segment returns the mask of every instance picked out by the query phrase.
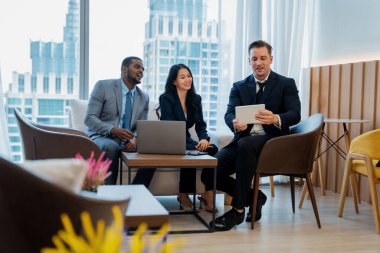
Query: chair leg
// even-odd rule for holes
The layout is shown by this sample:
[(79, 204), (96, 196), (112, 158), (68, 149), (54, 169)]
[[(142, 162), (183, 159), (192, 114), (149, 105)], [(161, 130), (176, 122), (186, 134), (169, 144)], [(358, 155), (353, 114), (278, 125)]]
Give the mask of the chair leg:
[(254, 228), (255, 219), (256, 215), (257, 201), (258, 197), (259, 185), (260, 174), (256, 174), (254, 177), (253, 190), (254, 190), (253, 194), (252, 211), (251, 229), (253, 230)]
[(373, 211), (374, 220), (376, 228), (377, 233), (380, 234), (380, 221), (378, 203), (378, 198), (377, 194), (376, 183), (372, 161), (373, 160), (368, 158), (365, 162), (366, 162), (367, 171), (368, 175), (368, 183), (371, 196), (372, 207)]
[[(303, 202), (306, 195), (307, 197), (307, 185), (305, 184), (304, 183), (303, 187), (299, 203), (299, 209), (301, 209), (303, 205)], [(314, 160), (313, 168), (311, 176), (311, 181), (314, 182), (314, 181), (317, 176), (317, 168), (314, 166), (317, 166), (317, 162), (315, 161)]]
[(357, 185), (356, 178), (356, 174), (352, 173), (351, 173), (350, 177), (351, 181), (351, 187), (354, 200), (354, 205), (356, 214), (359, 214), (359, 210), (358, 205), (359, 201)]
[(309, 175), (305, 175), (306, 183), (308, 188), (309, 194), (313, 208), (313, 209), (315, 216), (317, 222), (318, 228), (321, 228), (321, 226), (318, 211), (316, 203), (315, 195), (314, 194), (313, 186)]
[(342, 185), (340, 197), (338, 212), (338, 217), (342, 217), (345, 201), (345, 196), (346, 198), (348, 188), (349, 180), (351, 172), (351, 165), (352, 159), (350, 156), (350, 154), (348, 154), (346, 158), (344, 173), (342, 181)]
[(295, 191), (294, 187), (295, 189), (294, 177), (292, 176), (290, 176), (291, 193), (292, 205), (292, 210), (294, 214), (295, 212)]
[(273, 176), (271, 176), (269, 177), (270, 183), (270, 187), (271, 197), (275, 197), (274, 184), (274, 180)]

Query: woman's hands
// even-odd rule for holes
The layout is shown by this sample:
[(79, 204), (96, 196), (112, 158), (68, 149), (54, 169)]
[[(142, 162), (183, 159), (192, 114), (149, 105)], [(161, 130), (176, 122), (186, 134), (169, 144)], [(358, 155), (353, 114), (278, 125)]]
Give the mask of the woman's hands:
[(210, 142), (205, 139), (201, 139), (203, 140), (200, 140), (196, 146), (195, 146), (198, 151), (206, 151), (207, 149), (207, 148), (211, 147), (211, 142)]

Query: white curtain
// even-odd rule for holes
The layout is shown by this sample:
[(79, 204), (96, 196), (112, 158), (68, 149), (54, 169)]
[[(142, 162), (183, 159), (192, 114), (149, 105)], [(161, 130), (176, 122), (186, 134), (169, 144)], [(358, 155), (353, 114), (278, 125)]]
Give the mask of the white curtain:
[[(273, 48), (273, 62), (272, 67), (273, 71), (286, 76), (294, 78), (299, 89), (302, 106), (302, 116), (304, 117), (308, 114), (309, 94), (309, 72), (310, 68), (313, 36), (315, 0), (310, 0), (306, 1), (300, 0), (258, 0), (254, 1), (250, 0), (238, 0), (236, 20), (236, 39), (235, 66), (240, 67), (235, 69), (235, 79), (241, 79), (253, 72), (248, 63), (248, 45), (252, 42), (259, 39), (265, 40), (271, 44)], [(284, 182), (288, 181), (288, 177), (276, 177), (277, 181)]]
[(10, 159), (10, 152), (8, 138), (7, 125), (5, 112), (4, 107), (3, 95), (2, 88), (1, 69), (1, 65), (0, 68), (0, 156), (3, 157)]

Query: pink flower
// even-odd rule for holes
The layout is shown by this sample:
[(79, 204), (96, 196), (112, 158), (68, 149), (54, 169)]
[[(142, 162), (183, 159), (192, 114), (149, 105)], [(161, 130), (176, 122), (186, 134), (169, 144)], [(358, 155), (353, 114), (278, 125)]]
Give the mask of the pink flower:
[[(92, 151), (90, 156), (87, 160), (88, 165), (87, 174), (84, 182), (82, 188), (84, 190), (96, 191), (97, 187), (102, 184), (104, 184), (104, 180), (109, 176), (111, 175), (111, 172), (108, 172), (108, 169), (112, 161), (107, 158), (103, 160), (105, 153), (106, 152), (102, 152), (100, 156), (99, 156), (97, 160), (94, 157), (94, 152)], [(86, 160), (78, 153), (75, 158), (82, 160)]]

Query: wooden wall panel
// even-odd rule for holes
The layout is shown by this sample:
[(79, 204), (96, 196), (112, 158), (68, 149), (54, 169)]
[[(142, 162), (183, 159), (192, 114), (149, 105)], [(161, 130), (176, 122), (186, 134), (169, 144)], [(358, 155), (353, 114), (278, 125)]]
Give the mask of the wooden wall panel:
[[(364, 124), (356, 123), (347, 125), (350, 135), (350, 140), (363, 133), (380, 127), (380, 65), (379, 61), (371, 61), (367, 62), (351, 63), (331, 66), (311, 67), (310, 88), (310, 98), (309, 113), (322, 113), (325, 118), (335, 118), (368, 119), (371, 123)], [(330, 149), (327, 153), (322, 156), (322, 161), (323, 173), (325, 176), (327, 189), (336, 192), (340, 192), (345, 160), (334, 150)], [(334, 140), (343, 134), (343, 129), (342, 124), (332, 123), (327, 123), (325, 127), (326, 133)], [(361, 195), (361, 199), (368, 202), (368, 192), (367, 179), (364, 177), (359, 180)], [(345, 142), (342, 140), (337, 143), (339, 147), (345, 150)], [(322, 141), (322, 150), (326, 149), (326, 142)]]
[[(330, 108), (329, 100), (330, 90), (330, 66), (323, 66), (325, 67), (321, 67), (320, 78), (320, 92), (319, 97), (320, 105), (318, 106), (319, 110), (325, 117), (329, 117), (329, 113), (328, 109)], [(322, 167), (321, 171), (322, 171), (323, 176), (325, 179), (325, 184), (328, 189), (332, 188), (331, 187), (331, 178), (330, 174), (326, 174), (329, 169), (329, 165), (327, 162), (329, 159), (329, 154), (328, 152), (323, 155), (324, 158), (321, 163)], [(326, 142), (322, 142), (322, 150), (326, 149), (327, 144)]]

